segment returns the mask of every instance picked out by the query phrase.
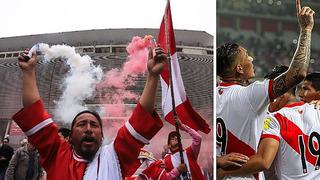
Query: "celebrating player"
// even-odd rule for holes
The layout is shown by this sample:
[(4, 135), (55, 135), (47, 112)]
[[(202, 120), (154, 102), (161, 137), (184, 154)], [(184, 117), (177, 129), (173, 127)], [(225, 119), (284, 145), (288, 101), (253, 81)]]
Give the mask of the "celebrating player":
[[(263, 118), (265, 114), (269, 103), (286, 92), (304, 79), (307, 73), (310, 57), (311, 33), (313, 28), (314, 22), (313, 18), (314, 12), (311, 8), (307, 7), (301, 8), (300, 0), (296, 0), (297, 17), (300, 28), (300, 33), (298, 45), (288, 70), (273, 80), (266, 80), (262, 82), (255, 82), (247, 86), (248, 80), (252, 79), (255, 75), (252, 62), (253, 58), (247, 54), (246, 49), (236, 44), (225, 44), (217, 49), (217, 73), (220, 77), (222, 81), (217, 88), (217, 101), (216, 105), (217, 119), (216, 123), (217, 129), (217, 154), (224, 155), (233, 152), (237, 152), (250, 157), (256, 153), (262, 130)], [(263, 178), (261, 172), (258, 177)], [(254, 177), (258, 178), (257, 173)]]

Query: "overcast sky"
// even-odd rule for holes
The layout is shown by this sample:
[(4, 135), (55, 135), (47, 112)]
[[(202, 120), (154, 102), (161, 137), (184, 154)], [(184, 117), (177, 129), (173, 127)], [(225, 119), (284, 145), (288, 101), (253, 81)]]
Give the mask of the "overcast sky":
[[(7, 37), (25, 35), (59, 32), (95, 29), (122, 28), (159, 28), (167, 0), (76, 0), (0, 0), (0, 20), (1, 24), (0, 29), (0, 37)], [(174, 26), (175, 29), (200, 30), (205, 31), (213, 35), (215, 32), (215, 0), (170, 0)]]

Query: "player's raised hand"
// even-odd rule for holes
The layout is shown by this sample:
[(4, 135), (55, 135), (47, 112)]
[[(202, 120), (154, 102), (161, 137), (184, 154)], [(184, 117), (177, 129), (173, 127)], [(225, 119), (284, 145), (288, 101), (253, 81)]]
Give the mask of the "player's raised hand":
[(297, 17), (300, 28), (302, 30), (312, 31), (314, 24), (314, 19), (313, 17), (315, 13), (310, 7), (306, 6), (305, 6), (301, 8), (301, 0), (296, 0), (296, 5)]

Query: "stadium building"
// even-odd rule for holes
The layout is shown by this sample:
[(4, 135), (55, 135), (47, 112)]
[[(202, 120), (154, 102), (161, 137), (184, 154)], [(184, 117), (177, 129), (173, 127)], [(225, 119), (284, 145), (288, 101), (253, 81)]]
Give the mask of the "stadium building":
[[(82, 55), (87, 54), (94, 60), (96, 65), (100, 65), (105, 73), (113, 68), (120, 68), (127, 58), (126, 47), (131, 40), (133, 36), (138, 36), (143, 37), (148, 34), (150, 34), (157, 38), (158, 29), (105, 29), (101, 30), (92, 30), (68, 32), (0, 38), (0, 100), (0, 136), (10, 135), (10, 145), (18, 146), (20, 140), (24, 135), (12, 121), (11, 116), (22, 107), (21, 96), (21, 73), (18, 65), (17, 58), (22, 51), (26, 48), (30, 48), (35, 44), (41, 42), (51, 45), (64, 44), (75, 47), (76, 51)], [(208, 124), (212, 127), (213, 119), (213, 36), (203, 31), (175, 30), (178, 56), (180, 63), (181, 72), (187, 94), (191, 103), (196, 111), (207, 120)], [(58, 59), (50, 60), (49, 64), (44, 62), (43, 58), (40, 58), (37, 67), (37, 81), (41, 96), (48, 111), (52, 114), (55, 107), (55, 101), (58, 100), (62, 93), (60, 86), (69, 69), (64, 59)], [(203, 136), (203, 147), (201, 159), (203, 158), (207, 159), (206, 165), (212, 163), (212, 144), (213, 140), (212, 133)], [(117, 133), (117, 127), (123, 124), (127, 116), (123, 117), (105, 117), (104, 128), (113, 133)], [(130, 90), (141, 95), (145, 82), (145, 77), (138, 77), (136, 86), (130, 88)], [(173, 130), (173, 126), (165, 122), (165, 131), (160, 132), (157, 136), (162, 138), (166, 142), (167, 134), (169, 130)], [(162, 117), (161, 104), (161, 89), (159, 83), (157, 97), (157, 111)], [(98, 97), (95, 97), (86, 101), (87, 106), (99, 106)], [(186, 134), (182, 134), (187, 146), (191, 141), (190, 137)], [(130, 107), (135, 105), (135, 101), (128, 101), (126, 106)], [(159, 159), (158, 155), (162, 152), (155, 152), (155, 156)], [(163, 150), (158, 148), (159, 151)]]

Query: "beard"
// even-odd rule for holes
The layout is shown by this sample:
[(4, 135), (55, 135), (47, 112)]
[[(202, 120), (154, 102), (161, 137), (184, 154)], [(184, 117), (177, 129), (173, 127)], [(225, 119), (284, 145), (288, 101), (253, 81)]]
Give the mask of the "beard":
[(89, 161), (92, 161), (94, 158), (96, 153), (100, 146), (98, 143), (98, 142), (95, 138), (88, 136), (86, 136), (81, 139), (81, 144), (85, 142), (90, 142), (94, 143), (93, 147), (89, 148), (85, 147), (82, 146), (81, 149), (81, 156), (85, 159)]
[(86, 160), (90, 162), (94, 159), (96, 152), (96, 151), (89, 150), (85, 150), (83, 151), (82, 152), (82, 157)]

